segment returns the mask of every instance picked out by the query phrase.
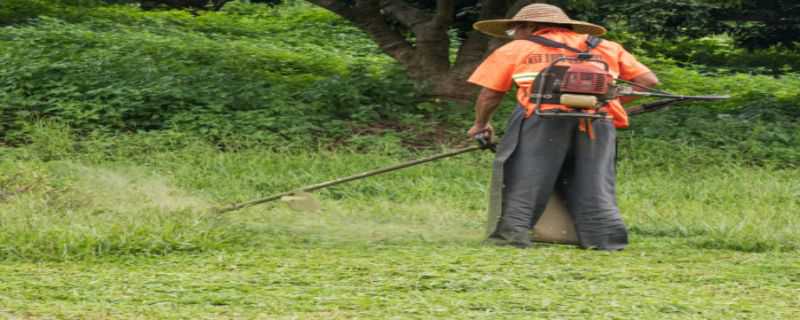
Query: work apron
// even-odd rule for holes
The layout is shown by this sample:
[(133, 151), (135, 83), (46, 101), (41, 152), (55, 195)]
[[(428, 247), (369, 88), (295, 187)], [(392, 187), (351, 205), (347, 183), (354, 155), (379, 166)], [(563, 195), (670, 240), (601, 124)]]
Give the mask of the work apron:
[(490, 185), (487, 227), (487, 237), (502, 237), (506, 229), (519, 233), (528, 233), (534, 226), (543, 212), (553, 191), (565, 198), (567, 208), (574, 223), (578, 243), (581, 247), (609, 250), (623, 249), (627, 243), (627, 231), (618, 210), (615, 195), (615, 146), (616, 132), (610, 120), (592, 120), (593, 138), (578, 130), (579, 119), (569, 118), (553, 118), (543, 119), (535, 115), (526, 119), (524, 110), (518, 107), (512, 114), (505, 134), (498, 145)]

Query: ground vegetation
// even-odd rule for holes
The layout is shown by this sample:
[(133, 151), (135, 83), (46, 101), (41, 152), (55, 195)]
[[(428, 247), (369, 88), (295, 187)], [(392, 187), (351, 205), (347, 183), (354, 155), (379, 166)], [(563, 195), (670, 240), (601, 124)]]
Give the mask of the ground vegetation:
[[(732, 94), (725, 102), (688, 104), (634, 118), (631, 128), (619, 132), (618, 199), (633, 242), (624, 252), (606, 253), (542, 244), (529, 251), (481, 245), (491, 153), (479, 152), (321, 191), (322, 212), (296, 212), (276, 203), (219, 216), (208, 209), (471, 144), (463, 135), (472, 120), (471, 107), (435, 99), (359, 27), (325, 9), (299, 1), (270, 6), (231, 2), (218, 10), (143, 10), (137, 5), (108, 5), (97, 2), (4, 0), (0, 7), (0, 190), (0, 316), (24, 318), (504, 318), (769, 319), (791, 319), (800, 312), (800, 260), (796, 257), (800, 246), (800, 142), (797, 51), (786, 45), (747, 49), (735, 33), (647, 38), (623, 21), (608, 37), (621, 41), (659, 74), (666, 90), (689, 94)], [(496, 121), (499, 130), (514, 101), (505, 101)]]

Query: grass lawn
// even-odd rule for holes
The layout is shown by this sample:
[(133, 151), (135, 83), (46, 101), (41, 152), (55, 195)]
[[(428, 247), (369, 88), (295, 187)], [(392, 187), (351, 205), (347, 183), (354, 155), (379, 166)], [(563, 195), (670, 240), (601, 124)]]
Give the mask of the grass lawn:
[(611, 253), (579, 250), (564, 246), (543, 246), (527, 250), (481, 246), (478, 242), (415, 242), (390, 244), (361, 242), (337, 243), (315, 242), (306, 243), (272, 242), (264, 238), (261, 246), (191, 254), (177, 254), (160, 257), (122, 257), (86, 261), (41, 263), (17, 262), (0, 264), (0, 315), (9, 317), (106, 318), (272, 318), (286, 319), (375, 318), (438, 318), (659, 319), (796, 319), (800, 312), (800, 260), (796, 253), (750, 253), (725, 250), (703, 250), (687, 247), (673, 239), (636, 237), (632, 246), (623, 252)]
[(290, 0), (287, 5), (271, 7), (229, 3), (226, 12), (195, 14), (176, 11), (143, 11), (131, 6), (55, 10), (33, 22), (0, 28), (0, 284), (0, 319), (101, 319), (224, 318), (313, 319), (350, 318), (739, 319), (800, 319), (800, 140), (796, 102), (800, 78), (793, 72), (778, 78), (720, 71), (707, 75), (651, 53), (641, 55), (664, 82), (664, 89), (685, 94), (733, 94), (731, 100), (637, 118), (635, 127), (619, 135), (618, 202), (631, 234), (631, 247), (614, 253), (581, 250), (567, 246), (541, 245), (528, 250), (482, 246), (491, 153), (473, 153), (316, 192), (323, 202), (321, 213), (297, 213), (280, 204), (267, 204), (220, 216), (209, 214), (209, 208), (252, 199), (438, 152), (445, 146), (413, 151), (409, 146), (456, 143), (470, 123), (471, 110), (419, 99), (413, 84), (365, 34), (327, 10)]
[(279, 152), (260, 150), (222, 152), (201, 144), (167, 152), (123, 140), (126, 149), (94, 149), (89, 142), (77, 154), (53, 144), (36, 144), (20, 149), (2, 149), (10, 156), (0, 159), (0, 315), (9, 318), (379, 318), (398, 318), (699, 319), (797, 319), (800, 314), (799, 216), (800, 171), (794, 169), (762, 168), (693, 158), (700, 152), (641, 148), (622, 159), (619, 168), (619, 202), (631, 232), (631, 247), (614, 253), (581, 250), (566, 246), (542, 245), (526, 250), (481, 246), (490, 154), (471, 154), (321, 191), (323, 210), (317, 213), (294, 212), (279, 204), (263, 205), (220, 216), (206, 214), (211, 206), (245, 200), (415, 157), (405, 152)]

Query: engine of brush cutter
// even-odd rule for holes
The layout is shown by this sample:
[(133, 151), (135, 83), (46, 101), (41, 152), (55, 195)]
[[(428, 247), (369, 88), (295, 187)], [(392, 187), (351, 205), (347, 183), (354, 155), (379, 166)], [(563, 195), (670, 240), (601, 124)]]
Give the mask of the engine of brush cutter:
[(606, 96), (610, 88), (613, 84), (613, 78), (607, 71), (594, 64), (583, 63), (569, 66), (559, 87), (563, 99), (564, 94), (570, 96), (602, 97)]
[(604, 61), (591, 58), (565, 58), (559, 59), (572, 63), (566, 66), (552, 64), (542, 72), (536, 81), (543, 81), (543, 83), (534, 83), (531, 99), (536, 104), (538, 109), (540, 104), (561, 104), (572, 108), (586, 110), (597, 109), (616, 97), (616, 89), (614, 83), (614, 79), (608, 70), (608, 66)]

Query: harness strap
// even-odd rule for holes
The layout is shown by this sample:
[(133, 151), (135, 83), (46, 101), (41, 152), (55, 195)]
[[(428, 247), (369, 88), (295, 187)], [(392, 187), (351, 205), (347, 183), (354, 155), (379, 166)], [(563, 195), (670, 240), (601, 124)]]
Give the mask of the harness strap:
[(586, 40), (588, 48), (586, 51), (583, 51), (567, 45), (563, 43), (556, 41), (540, 36), (536, 35), (532, 35), (529, 39), (531, 41), (541, 45), (555, 48), (564, 49), (577, 53), (587, 53), (598, 46), (602, 41), (603, 39), (589, 35)]
[(587, 46), (588, 44), (588, 48), (587, 52), (597, 47), (603, 40), (602, 38), (594, 37), (596, 36), (589, 35), (586, 40)]
[[(603, 39), (590, 35), (586, 38), (587, 50), (583, 51), (567, 45), (563, 43), (540, 36), (536, 35), (532, 35), (529, 39), (531, 41), (544, 46), (568, 50), (578, 54), (579, 56), (587, 54), (593, 49), (597, 47), (603, 40)], [(585, 119), (579, 122), (579, 131), (586, 132), (590, 140), (594, 140), (595, 137), (592, 120), (590, 119)], [(537, 77), (537, 81), (541, 81), (540, 77), (542, 76), (541, 72)]]

